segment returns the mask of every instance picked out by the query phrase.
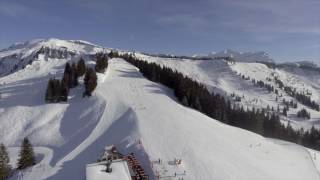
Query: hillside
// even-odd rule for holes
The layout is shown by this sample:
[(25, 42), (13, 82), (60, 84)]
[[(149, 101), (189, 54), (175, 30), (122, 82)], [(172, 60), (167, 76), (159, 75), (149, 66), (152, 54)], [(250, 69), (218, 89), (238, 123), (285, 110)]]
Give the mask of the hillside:
[[(6, 49), (0, 50), (0, 76), (6, 75), (15, 71), (20, 70), (31, 64), (35, 59), (45, 58), (46, 61), (48, 58), (63, 59), (67, 59), (75, 56), (80, 54), (84, 54), (91, 55), (104, 50), (104, 48), (90, 43), (85, 41), (73, 40), (61, 40), (52, 38), (50, 39), (41, 39), (33, 40), (21, 43), (17, 43), (13, 45)], [(43, 58), (42, 54), (47, 54)]]
[[(262, 63), (240, 62), (231, 63), (224, 60), (196, 60), (169, 58), (164, 58), (147, 56), (139, 53), (134, 54), (140, 58), (149, 62), (153, 62), (163, 66), (170, 67), (199, 82), (205, 85), (214, 92), (224, 95), (227, 98), (231, 98), (232, 93), (241, 98), (240, 105), (251, 108), (263, 108), (272, 107), (276, 110), (279, 105), (281, 111), (285, 106), (283, 99), (287, 101), (293, 101), (297, 103), (297, 108), (290, 108), (287, 117), (281, 116), (284, 123), (291, 122), (291, 125), (297, 129), (301, 128), (308, 129), (312, 126), (318, 126), (320, 118), (320, 112), (313, 109), (300, 102), (295, 98), (290, 96), (274, 82), (274, 77), (282, 81), (284, 85), (290, 87), (300, 93), (305, 94), (311, 93), (312, 94), (307, 96), (317, 103), (320, 102), (319, 86), (320, 86), (319, 76), (320, 74), (318, 70), (301, 68), (300, 67), (284, 66), (276, 68), (271, 68)], [(272, 85), (280, 93), (271, 92), (252, 83), (253, 79)], [(311, 114), (311, 119), (305, 120), (307, 119), (296, 118), (297, 111), (304, 108)], [(267, 78), (273, 79), (269, 82)]]
[[(45, 104), (44, 97), (47, 83), (50, 77), (61, 78), (65, 63), (79, 60), (79, 56), (87, 56), (86, 63), (91, 65), (95, 63), (89, 55), (96, 52), (109, 50), (88, 43), (79, 45), (77, 41), (50, 40), (46, 41), (36, 41), (32, 47), (40, 47), (31, 49), (21, 45), (1, 51), (2, 55), (16, 50), (23, 56), (28, 52), (33, 53), (45, 44), (53, 44), (49, 49), (58, 49), (65, 45), (67, 52), (75, 52), (59, 58), (44, 53), (32, 59), (32, 63), (24, 68), (9, 73), (0, 78), (0, 90), (1, 94), (0, 105), (0, 141), (9, 146), (11, 161), (14, 166), (20, 141), (27, 135), (34, 145), (40, 162), (33, 167), (23, 172), (23, 179), (85, 179), (85, 165), (96, 161), (105, 146), (114, 144), (124, 153), (134, 152), (137, 156), (148, 173), (152, 176), (150, 161), (161, 159), (167, 163), (175, 158), (182, 158), (182, 165), (178, 167), (166, 165), (167, 172), (162, 174), (171, 176), (175, 172), (187, 171), (184, 179), (224, 179), (228, 180), (239, 179), (275, 179), (297, 179), (319, 179), (319, 162), (313, 158), (317, 152), (311, 151), (298, 145), (266, 138), (250, 132), (223, 124), (196, 111), (181, 105), (174, 96), (172, 90), (143, 78), (138, 69), (121, 59), (116, 58), (109, 60), (109, 66), (105, 74), (98, 74), (98, 86), (91, 98), (82, 98), (83, 85), (71, 90), (68, 102), (64, 103)], [(224, 61), (201, 61), (160, 59), (139, 55), (147, 60), (171, 67), (207, 85), (217, 92), (244, 94), (249, 97), (243, 103), (250, 105), (250, 98), (258, 98), (262, 102), (257, 105), (263, 107), (273, 102), (273, 95), (253, 86), (250, 82), (242, 79), (237, 73), (263, 78), (264, 74), (272, 71), (263, 64), (238, 63), (231, 65)], [(12, 179), (20, 179), (22, 174), (16, 173)], [(302, 86), (294, 81), (287, 81), (293, 85)], [(308, 88), (316, 87), (317, 83), (313, 82)], [(278, 74), (285, 73), (284, 77), (289, 72), (282, 70)], [(257, 68), (262, 68), (253, 75)], [(292, 77), (299, 77), (296, 73)], [(314, 95), (318, 92), (315, 88)]]

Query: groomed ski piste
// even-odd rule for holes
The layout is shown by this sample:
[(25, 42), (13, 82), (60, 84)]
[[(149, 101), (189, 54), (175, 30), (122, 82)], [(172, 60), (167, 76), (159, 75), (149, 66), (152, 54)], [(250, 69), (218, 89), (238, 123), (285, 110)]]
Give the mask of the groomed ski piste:
[[(151, 179), (155, 178), (151, 163), (160, 159), (168, 163), (164, 167), (167, 171), (162, 172), (161, 176), (176, 179), (172, 174), (179, 171), (185, 171), (184, 180), (206, 180), (210, 179), (239, 180), (315, 180), (320, 179), (319, 171), (320, 153), (291, 143), (269, 139), (248, 131), (226, 125), (204, 115), (199, 112), (183, 106), (174, 97), (172, 90), (143, 78), (138, 69), (121, 59), (111, 59), (106, 73), (98, 75), (98, 85), (91, 98), (82, 98), (83, 84), (70, 91), (68, 103), (45, 104), (44, 97), (47, 83), (50, 77), (61, 78), (65, 63), (75, 59), (46, 59), (41, 57), (25, 68), (0, 78), (1, 87), (0, 112), (0, 141), (9, 146), (11, 164), (15, 166), (20, 143), (27, 135), (34, 146), (38, 162), (35, 166), (15, 174), (11, 179), (33, 180), (38, 179), (86, 179), (86, 164), (95, 163), (105, 147), (113, 144), (124, 154), (134, 152)], [(177, 170), (171, 167), (169, 162), (176, 158), (182, 159), (182, 163)], [(95, 64), (88, 59), (86, 64)]]

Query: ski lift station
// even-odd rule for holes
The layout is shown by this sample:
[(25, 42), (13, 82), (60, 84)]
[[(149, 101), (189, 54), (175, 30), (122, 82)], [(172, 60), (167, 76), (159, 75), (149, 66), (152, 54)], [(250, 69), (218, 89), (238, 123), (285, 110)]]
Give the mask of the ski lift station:
[(142, 168), (139, 162), (135, 157), (133, 153), (128, 155), (124, 155), (118, 152), (115, 146), (110, 146), (105, 148), (104, 153), (98, 161), (97, 163), (87, 164), (86, 167), (86, 180), (147, 180), (149, 179)]
[(123, 160), (116, 160), (114, 161), (113, 161), (111, 166), (112, 170), (112, 172), (108, 173), (106, 171), (106, 161), (98, 162), (99, 163), (88, 164), (86, 167), (86, 180), (132, 180), (131, 177), (127, 162)]

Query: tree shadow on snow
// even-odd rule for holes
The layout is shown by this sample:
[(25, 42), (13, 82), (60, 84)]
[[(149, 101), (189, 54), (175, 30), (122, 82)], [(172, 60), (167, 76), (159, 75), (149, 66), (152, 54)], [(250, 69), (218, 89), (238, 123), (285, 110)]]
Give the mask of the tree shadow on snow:
[(119, 119), (115, 120), (105, 132), (91, 144), (87, 147), (73, 159), (64, 163), (62, 168), (59, 172), (52, 176), (48, 178), (49, 180), (62, 179), (76, 179), (80, 180), (85, 179), (85, 165), (89, 163), (94, 163), (98, 158), (101, 154), (106, 146), (114, 144), (120, 151), (125, 153), (134, 152), (142, 163), (147, 172), (152, 172), (147, 157), (143, 151), (132, 139), (138, 138), (139, 135), (136, 133), (138, 128), (137, 125), (137, 119), (136, 115), (132, 109), (128, 109)]
[[(11, 83), (5, 85), (4, 87), (0, 88), (0, 93), (1, 91), (2, 96), (0, 100), (0, 108), (7, 108), (17, 106), (38, 106), (44, 104), (45, 104), (45, 100), (44, 100), (46, 88), (48, 80), (48, 78), (46, 77), (43, 77), (39, 78), (33, 78), (25, 80), (18, 81)], [(11, 94), (8, 96), (6, 95)]]
[(145, 89), (150, 93), (158, 94), (163, 95), (168, 97), (172, 100), (178, 103), (179, 103), (179, 102), (174, 94), (174, 91), (171, 89), (165, 86), (158, 83), (151, 82), (153, 83), (144, 86)]
[(117, 70), (115, 71), (120, 72), (122, 73), (118, 76), (120, 77), (135, 78), (144, 78), (142, 74), (138, 71), (137, 71), (134, 69), (127, 69), (125, 70)]
[(60, 65), (53, 68), (52, 70), (56, 71), (58, 72), (54, 75), (48, 74), (40, 77), (36, 77), (20, 80), (13, 82), (7, 83), (3, 85), (0, 86), (0, 92), (2, 97), (0, 99), (0, 108), (6, 108), (18, 106), (37, 106), (45, 104), (45, 94), (48, 82), (50, 78), (54, 78), (55, 77), (61, 79), (60, 76), (62, 76), (63, 72), (64, 65)]
[(101, 117), (106, 106), (105, 102), (101, 103), (96, 103), (99, 101), (93, 97), (83, 100), (81, 98), (70, 101), (70, 104), (66, 110), (62, 119), (60, 123), (60, 131), (61, 135), (66, 141), (62, 146), (56, 147), (51, 147), (54, 151), (53, 159), (49, 164), (53, 165), (59, 160), (70, 152), (85, 140), (90, 134), (99, 121)]

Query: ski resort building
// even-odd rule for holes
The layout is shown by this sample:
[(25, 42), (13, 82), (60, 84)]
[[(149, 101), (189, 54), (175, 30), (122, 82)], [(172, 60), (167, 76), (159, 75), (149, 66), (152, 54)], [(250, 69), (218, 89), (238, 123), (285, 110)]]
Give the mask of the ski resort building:
[(146, 175), (142, 167), (139, 162), (135, 157), (133, 153), (127, 155), (123, 155), (116, 150), (115, 146), (106, 147), (104, 153), (97, 163), (87, 164), (86, 169), (86, 179), (89, 180), (126, 180), (149, 180), (148, 175)]
[(106, 161), (90, 164), (89, 163), (86, 167), (86, 180), (132, 180), (131, 175), (127, 162), (123, 160), (116, 160), (118, 161), (113, 161), (111, 166), (112, 170), (112, 172), (108, 173), (106, 171)]

